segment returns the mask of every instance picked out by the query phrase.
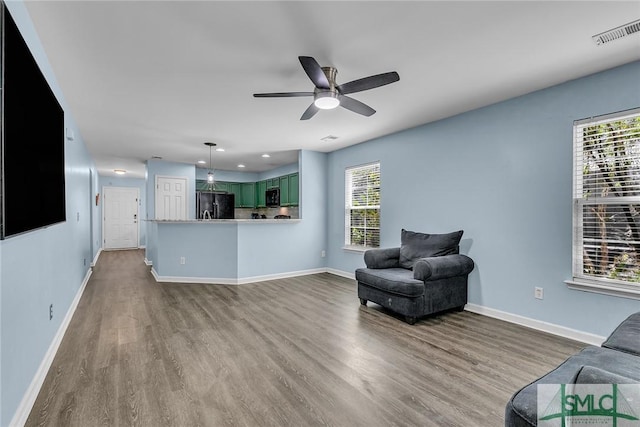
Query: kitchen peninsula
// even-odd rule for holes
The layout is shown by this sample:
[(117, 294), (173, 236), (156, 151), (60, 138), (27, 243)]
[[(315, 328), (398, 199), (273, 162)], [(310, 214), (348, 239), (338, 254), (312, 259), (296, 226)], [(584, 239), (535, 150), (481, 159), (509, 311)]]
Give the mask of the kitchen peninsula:
[[(286, 260), (296, 256), (296, 246), (284, 244), (284, 236), (294, 236), (301, 227), (301, 219), (223, 219), (221, 220), (193, 220), (179, 221), (153, 220), (147, 221), (149, 236), (147, 251), (147, 257), (153, 259), (152, 272), (157, 281), (163, 282), (237, 284), (259, 281), (283, 276), (281, 272), (286, 271)], [(294, 275), (317, 273), (318, 269), (302, 272), (287, 272)]]
[[(194, 166), (152, 159), (147, 161), (146, 197), (147, 217), (145, 221), (146, 237), (145, 261), (152, 267), (152, 273), (158, 282), (223, 284), (240, 284), (317, 273), (326, 271), (326, 236), (327, 172), (326, 154), (303, 150), (299, 154), (299, 163), (288, 168), (270, 171), (270, 176), (277, 177), (299, 173), (299, 206), (286, 206), (292, 219), (274, 219), (275, 214), (284, 214), (283, 208), (247, 208), (248, 216), (235, 219), (197, 220), (196, 207), (196, 182), (200, 177)], [(184, 177), (187, 182), (186, 220), (177, 221), (156, 219), (156, 182), (159, 177)], [(239, 182), (242, 175), (217, 172), (217, 181)], [(264, 212), (269, 219), (250, 219), (252, 213), (261, 213), (261, 209), (277, 209)], [(270, 179), (267, 173), (253, 177), (248, 176), (246, 181), (257, 182)]]

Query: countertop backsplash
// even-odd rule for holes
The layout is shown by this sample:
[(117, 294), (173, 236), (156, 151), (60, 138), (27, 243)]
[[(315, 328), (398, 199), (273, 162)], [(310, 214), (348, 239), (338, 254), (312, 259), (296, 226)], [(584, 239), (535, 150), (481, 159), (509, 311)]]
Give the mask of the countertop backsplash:
[(277, 208), (236, 208), (234, 212), (235, 214), (235, 219), (252, 219), (252, 214), (255, 213), (259, 215), (265, 215), (267, 219), (273, 219), (277, 215), (289, 215), (293, 219), (299, 219), (299, 207), (279, 207)]

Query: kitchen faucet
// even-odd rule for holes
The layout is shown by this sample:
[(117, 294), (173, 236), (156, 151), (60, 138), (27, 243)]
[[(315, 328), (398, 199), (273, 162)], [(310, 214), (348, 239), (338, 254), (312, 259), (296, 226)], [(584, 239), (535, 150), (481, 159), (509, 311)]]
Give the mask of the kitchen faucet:
[(208, 210), (204, 210), (203, 217), (203, 219), (211, 219), (211, 218), (210, 214)]

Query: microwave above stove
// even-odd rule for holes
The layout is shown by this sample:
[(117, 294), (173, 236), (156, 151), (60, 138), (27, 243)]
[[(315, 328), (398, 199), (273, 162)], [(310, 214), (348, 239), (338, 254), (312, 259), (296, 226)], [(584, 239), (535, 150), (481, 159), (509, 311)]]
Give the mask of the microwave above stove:
[(272, 188), (274, 189), (270, 189), (266, 190), (265, 194), (266, 204), (267, 207), (279, 207), (280, 205), (280, 192), (278, 188)]

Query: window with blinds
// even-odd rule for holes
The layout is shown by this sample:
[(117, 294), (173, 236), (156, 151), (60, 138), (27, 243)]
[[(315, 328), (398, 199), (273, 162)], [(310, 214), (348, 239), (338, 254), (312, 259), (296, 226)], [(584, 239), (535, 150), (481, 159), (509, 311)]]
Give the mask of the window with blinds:
[(380, 246), (380, 162), (345, 169), (345, 243), (346, 247), (375, 248)]
[(573, 209), (574, 237), (573, 272), (574, 280), (610, 289), (625, 289), (640, 292), (640, 109), (574, 122), (574, 180)]

